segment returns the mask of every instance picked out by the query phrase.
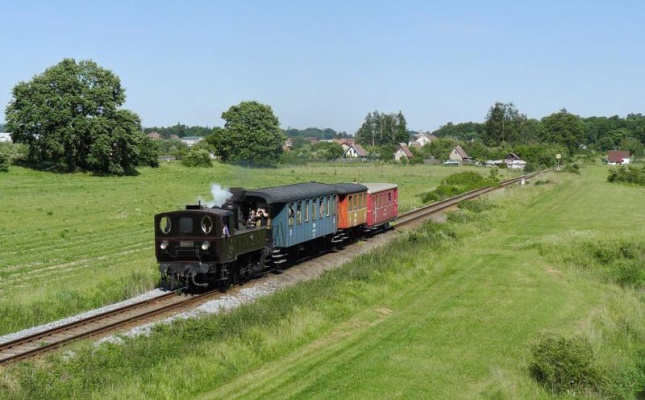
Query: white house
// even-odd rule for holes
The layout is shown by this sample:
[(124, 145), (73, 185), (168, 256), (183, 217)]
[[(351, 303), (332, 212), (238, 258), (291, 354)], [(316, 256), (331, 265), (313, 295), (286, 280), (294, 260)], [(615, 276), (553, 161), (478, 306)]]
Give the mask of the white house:
[(412, 147), (413, 146), (418, 146), (422, 147), (428, 144), (433, 140), (437, 140), (437, 137), (431, 134), (420, 134), (413, 140), (409, 142), (408, 146)]
[(196, 144), (202, 140), (203, 138), (204, 137), (191, 136), (187, 136), (182, 138), (181, 137), (181, 141), (185, 143), (186, 145), (190, 147)]
[(615, 150), (610, 150), (607, 156), (609, 165), (626, 165), (630, 163), (631, 159), (631, 154), (629, 151)]
[(368, 155), (367, 152), (361, 145), (355, 143), (349, 147), (342, 156), (342, 159), (359, 159), (363, 161), (366, 160)]
[(516, 154), (512, 152), (505, 157), (504, 161), (506, 165), (507, 169), (514, 170), (523, 170), (527, 163)]
[(0, 133), (0, 142), (12, 142), (11, 136), (11, 133), (6, 133), (6, 132), (4, 133)]

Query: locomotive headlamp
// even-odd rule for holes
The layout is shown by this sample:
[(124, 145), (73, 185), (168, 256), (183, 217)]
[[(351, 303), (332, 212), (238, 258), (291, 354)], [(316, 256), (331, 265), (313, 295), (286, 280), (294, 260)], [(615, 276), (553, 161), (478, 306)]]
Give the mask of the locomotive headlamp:
[(210, 244), (209, 242), (205, 242), (201, 245), (201, 249), (205, 251), (209, 249), (210, 248)]
[(161, 250), (165, 250), (168, 246), (168, 242), (166, 241), (162, 241), (160, 244), (160, 248)]

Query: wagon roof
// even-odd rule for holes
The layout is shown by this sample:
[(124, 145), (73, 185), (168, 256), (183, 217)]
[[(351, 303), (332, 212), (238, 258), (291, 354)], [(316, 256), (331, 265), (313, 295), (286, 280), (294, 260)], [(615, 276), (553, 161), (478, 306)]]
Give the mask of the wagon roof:
[(246, 193), (246, 197), (258, 197), (264, 199), (267, 204), (278, 203), (282, 203), (315, 197), (337, 194), (338, 190), (334, 186), (326, 184), (314, 182), (309, 183), (302, 183), (290, 185), (271, 187), (259, 189), (249, 190)]
[(395, 189), (398, 187), (396, 184), (386, 183), (363, 183), (363, 185), (367, 187), (368, 191), (369, 194), (381, 192), (387, 190)]
[(343, 195), (354, 194), (352, 193), (366, 192), (367, 188), (365, 185), (353, 183), (335, 183), (330, 185), (334, 186), (338, 190), (338, 194)]

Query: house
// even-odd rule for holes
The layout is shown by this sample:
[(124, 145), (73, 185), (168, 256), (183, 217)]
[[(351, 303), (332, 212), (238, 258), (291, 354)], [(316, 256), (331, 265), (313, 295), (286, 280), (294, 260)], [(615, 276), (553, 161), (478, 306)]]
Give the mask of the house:
[(422, 147), (428, 144), (432, 141), (437, 139), (437, 137), (431, 134), (420, 134), (413, 140), (409, 142), (408, 146), (412, 147), (413, 146), (418, 146)]
[(192, 136), (188, 136), (181, 138), (181, 141), (185, 143), (188, 147), (191, 147), (199, 142), (203, 139), (202, 137)]
[(630, 163), (631, 159), (631, 155), (629, 151), (615, 150), (609, 150), (607, 156), (609, 166), (610, 165), (626, 165)]
[(0, 133), (0, 142), (12, 142), (11, 133), (6, 133)]
[(516, 170), (523, 170), (527, 163), (516, 154), (512, 152), (505, 157), (504, 162), (506, 165), (507, 169)]
[(367, 158), (367, 151), (359, 144), (354, 143), (345, 151), (341, 158), (344, 160), (349, 159), (359, 159), (364, 162)]
[(466, 164), (471, 162), (472, 160), (470, 156), (468, 156), (461, 146), (457, 146), (455, 147), (454, 147), (449, 156), (449, 160), (453, 161), (457, 161), (461, 164)]
[(147, 137), (151, 139), (156, 140), (161, 139), (161, 135), (157, 132), (151, 132), (147, 134)]
[(282, 147), (283, 151), (288, 152), (286, 151), (291, 151), (293, 147), (293, 141), (291, 138), (287, 138), (285, 142)]
[(395, 153), (394, 154), (394, 159), (397, 161), (401, 161), (401, 159), (409, 160), (410, 159), (414, 156), (413, 154), (406, 144), (400, 142)]
[(355, 142), (355, 139), (350, 139), (344, 138), (342, 139), (333, 139), (333, 142), (338, 144), (342, 146), (343, 150), (343, 151), (347, 151)]

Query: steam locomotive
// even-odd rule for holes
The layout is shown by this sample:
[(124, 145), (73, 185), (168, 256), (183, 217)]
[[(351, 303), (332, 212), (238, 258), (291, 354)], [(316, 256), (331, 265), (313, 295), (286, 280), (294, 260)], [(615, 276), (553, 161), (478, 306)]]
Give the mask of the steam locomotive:
[(155, 252), (163, 284), (171, 289), (206, 287), (214, 284), (225, 290), (232, 284), (238, 284), (273, 270), (278, 270), (298, 261), (379, 231), (383, 231), (395, 224), (398, 213), (398, 188), (396, 184), (384, 183), (342, 183), (330, 184), (310, 182), (249, 190), (234, 187), (230, 191), (232, 195), (221, 207), (209, 207), (203, 204), (189, 205), (183, 210), (160, 213), (154, 216), (155, 232)]

